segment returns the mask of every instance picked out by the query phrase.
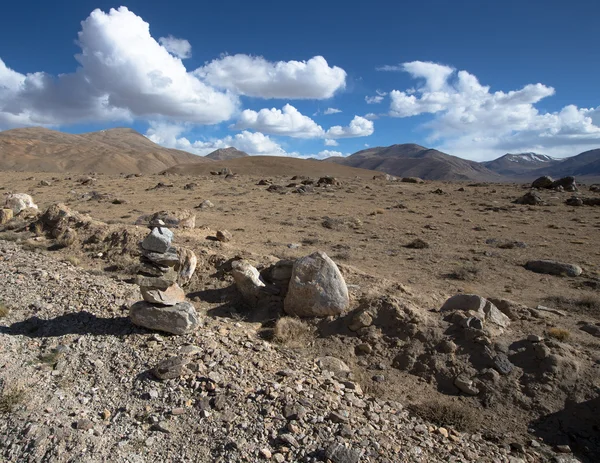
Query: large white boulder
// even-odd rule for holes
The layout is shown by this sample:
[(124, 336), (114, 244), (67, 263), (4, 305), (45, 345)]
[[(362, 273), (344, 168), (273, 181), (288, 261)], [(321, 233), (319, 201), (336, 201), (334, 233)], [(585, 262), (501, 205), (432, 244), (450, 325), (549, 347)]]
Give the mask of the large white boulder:
[(5, 201), (5, 207), (13, 210), (13, 213), (16, 215), (22, 211), (29, 208), (38, 209), (38, 206), (34, 203), (32, 198), (30, 195), (22, 193), (16, 193), (8, 195)]
[(294, 264), (290, 281), (288, 292), (284, 301), (284, 309), (287, 314), (302, 317), (322, 317), (343, 314), (349, 306), (349, 299), (348, 290), (344, 279), (336, 264), (322, 251), (318, 251), (310, 255), (298, 259)]

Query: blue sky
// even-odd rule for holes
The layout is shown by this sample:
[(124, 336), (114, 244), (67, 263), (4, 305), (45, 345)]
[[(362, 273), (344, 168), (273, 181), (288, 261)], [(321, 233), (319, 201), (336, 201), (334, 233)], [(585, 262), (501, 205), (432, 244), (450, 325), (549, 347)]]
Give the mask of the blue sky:
[(394, 1), (323, 1), (117, 2), (79, 0), (56, 2), (38, 1), (11, 5), (0, 18), (0, 129), (36, 125), (77, 133), (119, 126), (131, 126), (158, 143), (202, 154), (231, 145), (255, 154), (327, 157), (332, 154), (347, 155), (366, 147), (414, 142), (466, 158), (484, 160), (510, 152), (533, 151), (563, 157), (600, 146), (600, 49), (597, 31), (600, 3), (592, 0), (556, 1), (426, 1), (405, 3)]

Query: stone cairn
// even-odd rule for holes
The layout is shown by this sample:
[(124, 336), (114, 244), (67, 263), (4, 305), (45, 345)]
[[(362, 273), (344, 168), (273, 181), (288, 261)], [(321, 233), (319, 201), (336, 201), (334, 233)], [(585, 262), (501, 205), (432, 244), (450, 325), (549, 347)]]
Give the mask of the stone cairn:
[(185, 299), (185, 293), (177, 282), (178, 274), (176, 269), (180, 264), (180, 258), (176, 248), (171, 246), (173, 239), (173, 232), (164, 226), (164, 222), (158, 220), (150, 223), (151, 231), (141, 243), (141, 268), (136, 277), (136, 282), (139, 286), (144, 300), (137, 302), (130, 307), (130, 318), (134, 324), (150, 329), (162, 331), (174, 334), (184, 334), (194, 331), (199, 325), (199, 317), (193, 305)]

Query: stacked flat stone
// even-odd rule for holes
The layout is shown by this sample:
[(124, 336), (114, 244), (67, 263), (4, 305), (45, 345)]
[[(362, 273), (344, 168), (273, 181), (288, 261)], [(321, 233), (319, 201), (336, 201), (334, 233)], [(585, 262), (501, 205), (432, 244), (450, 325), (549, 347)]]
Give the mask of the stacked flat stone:
[(151, 231), (141, 243), (141, 268), (136, 278), (136, 282), (139, 286), (143, 299), (130, 307), (130, 318), (134, 324), (150, 329), (168, 332), (175, 334), (184, 334), (195, 330), (199, 324), (199, 318), (193, 305), (185, 300), (185, 293), (176, 281), (178, 275), (176, 268), (179, 263), (179, 257), (176, 249), (171, 246), (173, 238), (173, 232), (164, 226), (162, 220), (150, 224)]

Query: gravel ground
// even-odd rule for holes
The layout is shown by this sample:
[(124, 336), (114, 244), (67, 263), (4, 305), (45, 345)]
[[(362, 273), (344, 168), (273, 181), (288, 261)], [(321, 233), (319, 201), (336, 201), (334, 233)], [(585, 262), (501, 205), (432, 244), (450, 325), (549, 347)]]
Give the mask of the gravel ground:
[[(568, 455), (553, 454), (542, 444), (516, 449), (488, 441), (479, 433), (461, 433), (449, 428), (439, 428), (412, 415), (402, 404), (372, 397), (362, 392), (358, 383), (331, 370), (325, 361), (304, 357), (297, 351), (264, 340), (260, 335), (260, 325), (207, 315), (197, 303), (203, 319), (201, 328), (193, 334), (178, 337), (154, 333), (131, 325), (126, 313), (130, 303), (140, 298), (137, 286), (79, 269), (48, 254), (22, 250), (16, 243), (0, 241), (0, 299), (11, 311), (0, 320), (0, 462), (142, 462), (149, 461), (192, 462), (245, 462), (264, 461), (287, 462), (498, 462), (579, 461)], [(169, 379), (158, 380), (152, 369), (169, 357), (173, 359), (159, 371)]]

